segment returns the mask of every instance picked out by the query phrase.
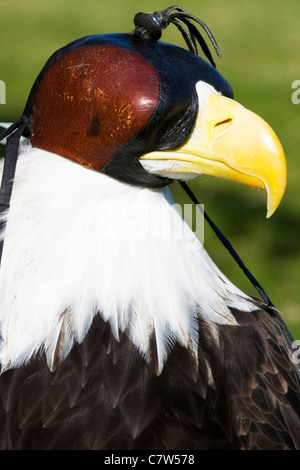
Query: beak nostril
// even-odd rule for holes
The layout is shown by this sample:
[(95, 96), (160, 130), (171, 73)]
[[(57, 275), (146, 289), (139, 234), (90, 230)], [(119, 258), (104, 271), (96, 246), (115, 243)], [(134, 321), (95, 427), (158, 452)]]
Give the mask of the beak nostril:
[(214, 129), (215, 135), (223, 134), (231, 125), (233, 121), (232, 118), (228, 118), (218, 122), (214, 125)]
[(222, 127), (226, 125), (227, 126), (231, 124), (232, 123), (232, 119), (230, 118), (228, 118), (224, 120), (217, 123), (216, 123), (214, 127), (216, 128), (217, 127)]

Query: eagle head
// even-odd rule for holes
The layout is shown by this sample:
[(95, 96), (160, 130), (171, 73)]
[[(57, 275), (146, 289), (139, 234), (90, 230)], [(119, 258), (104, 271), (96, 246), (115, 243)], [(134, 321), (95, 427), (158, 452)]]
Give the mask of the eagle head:
[[(185, 179), (201, 174), (211, 175), (235, 181), (253, 187), (267, 190), (268, 198), (267, 217), (274, 212), (283, 196), (286, 184), (286, 164), (283, 150), (276, 135), (266, 122), (233, 100), (233, 92), (230, 85), (214, 66), (190, 51), (177, 46), (158, 41), (139, 25), (143, 18), (138, 14), (135, 19), (136, 29), (130, 34), (111, 34), (93, 35), (76, 40), (55, 52), (46, 63), (35, 82), (28, 99), (24, 113), (31, 121), (33, 131), (30, 137), (32, 146), (58, 154), (89, 168), (130, 184), (145, 187), (162, 187), (177, 179)], [(157, 23), (159, 16), (154, 17), (153, 24), (149, 26), (149, 15), (146, 15), (148, 29)]]

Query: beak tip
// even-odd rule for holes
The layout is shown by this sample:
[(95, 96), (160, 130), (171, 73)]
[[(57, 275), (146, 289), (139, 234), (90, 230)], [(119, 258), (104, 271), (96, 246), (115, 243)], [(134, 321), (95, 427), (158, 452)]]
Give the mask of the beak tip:
[(279, 193), (275, 194), (270, 191), (270, 188), (267, 188), (267, 196), (268, 200), (267, 205), (267, 209), (266, 218), (269, 219), (274, 213), (277, 209), (280, 204), (283, 197), (285, 191), (285, 187), (282, 187), (281, 191)]

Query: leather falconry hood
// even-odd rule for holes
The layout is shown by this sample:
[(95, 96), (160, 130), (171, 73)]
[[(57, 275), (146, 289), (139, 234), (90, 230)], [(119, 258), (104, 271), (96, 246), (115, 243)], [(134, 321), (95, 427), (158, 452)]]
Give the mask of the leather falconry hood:
[[(187, 140), (195, 122), (197, 107), (195, 83), (202, 80), (212, 85), (224, 95), (232, 97), (231, 87), (217, 70), (206, 43), (192, 21), (196, 21), (205, 29), (219, 54), (215, 40), (205, 24), (179, 7), (171, 7), (161, 12), (156, 12), (152, 15), (139, 13), (134, 17), (135, 29), (129, 34), (105, 34), (88, 36), (74, 41), (55, 52), (46, 63), (34, 83), (21, 118), (3, 134), (2, 139), (17, 127), (24, 126), (22, 134), (29, 138), (32, 146), (53, 152), (97, 171), (102, 171), (111, 176), (132, 184), (154, 187), (164, 186), (169, 180), (147, 173), (137, 159), (142, 155), (153, 150), (167, 150), (177, 148)], [(178, 26), (179, 20), (184, 21), (190, 31), (183, 34), (191, 51), (158, 41), (162, 31), (171, 22)], [(213, 65), (198, 56), (197, 40)]]
[[(24, 112), (31, 122), (33, 133), (30, 137), (32, 146), (53, 152), (97, 171), (101, 171), (115, 178), (131, 184), (153, 187), (164, 186), (170, 182), (167, 178), (151, 175), (145, 171), (139, 161), (140, 156), (150, 151), (174, 149), (184, 144), (191, 132), (195, 123), (197, 108), (196, 82), (202, 80), (212, 85), (223, 94), (232, 97), (231, 87), (214, 67), (196, 55), (179, 47), (157, 41), (162, 29), (170, 20), (172, 13), (168, 11), (149, 15), (140, 13), (135, 16), (136, 27), (131, 34), (106, 34), (84, 37), (67, 45), (53, 54), (43, 68), (32, 88)], [(152, 34), (142, 26), (145, 22)], [(153, 21), (152, 30), (149, 25), (149, 19)]]

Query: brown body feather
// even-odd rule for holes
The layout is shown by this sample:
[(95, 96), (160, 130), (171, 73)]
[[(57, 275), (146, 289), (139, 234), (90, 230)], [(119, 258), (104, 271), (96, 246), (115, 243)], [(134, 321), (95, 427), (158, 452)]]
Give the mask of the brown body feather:
[(234, 312), (239, 326), (219, 326), (219, 343), (215, 341), (210, 324), (199, 319), (199, 345), (198, 364), (188, 349), (175, 343), (162, 371), (158, 376), (154, 353), (152, 364), (147, 363), (124, 333), (118, 343), (114, 338), (108, 326), (98, 314), (82, 344), (75, 344), (68, 357), (51, 372), (47, 366), (43, 354), (18, 369), (5, 371), (0, 377), (1, 408), (0, 413), (0, 449), (165, 449), (169, 450), (224, 449), (300, 449), (300, 418), (299, 377), (291, 356), (292, 352), (277, 323), (267, 311), (262, 309), (251, 313)]

